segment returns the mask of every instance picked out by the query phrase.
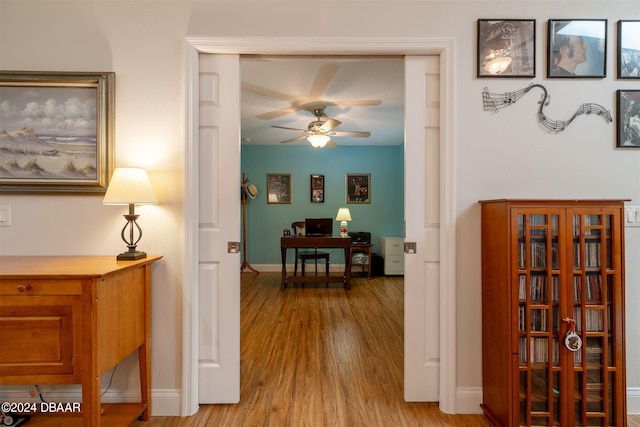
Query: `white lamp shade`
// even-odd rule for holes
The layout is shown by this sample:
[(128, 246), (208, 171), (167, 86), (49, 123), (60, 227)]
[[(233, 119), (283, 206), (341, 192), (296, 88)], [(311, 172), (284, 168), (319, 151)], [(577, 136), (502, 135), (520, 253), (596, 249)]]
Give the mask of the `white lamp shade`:
[(312, 134), (307, 137), (308, 140), (314, 148), (321, 148), (325, 146), (328, 142), (330, 139), (330, 137), (326, 135), (322, 134)]
[(347, 208), (339, 208), (339, 210), (336, 217), (336, 221), (350, 221), (352, 220), (349, 209)]
[(119, 205), (134, 204), (154, 204), (158, 202), (151, 185), (146, 170), (139, 168), (116, 168), (114, 172), (103, 200), (103, 204)]

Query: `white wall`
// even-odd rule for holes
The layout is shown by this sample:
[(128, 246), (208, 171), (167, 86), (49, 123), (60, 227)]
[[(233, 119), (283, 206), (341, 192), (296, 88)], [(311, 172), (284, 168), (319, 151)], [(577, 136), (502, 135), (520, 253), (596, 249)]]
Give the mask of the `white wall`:
[[(116, 71), (116, 165), (146, 166), (162, 204), (140, 208), (144, 236), (140, 246), (148, 252), (165, 256), (154, 269), (153, 322), (153, 370), (154, 414), (179, 413), (179, 390), (181, 386), (182, 219), (183, 179), (183, 41), (186, 36), (259, 36), (456, 37), (455, 116), (456, 169), (458, 332), (458, 389), (478, 391), (481, 386), (480, 335), (480, 213), (476, 200), (501, 197), (578, 198), (630, 198), (633, 205), (640, 205), (640, 151), (615, 149), (615, 126), (593, 116), (579, 116), (567, 130), (555, 136), (543, 133), (535, 120), (540, 92), (534, 90), (514, 105), (495, 114), (483, 111), (481, 93), (485, 85), (492, 92), (513, 91), (534, 82), (544, 84), (551, 94), (551, 105), (544, 111), (554, 119), (568, 119), (582, 102), (595, 102), (615, 111), (616, 89), (640, 89), (640, 82), (615, 80), (615, 22), (620, 19), (640, 19), (640, 3), (633, 1), (582, 1), (576, 9), (576, 1), (350, 1), (201, 1), (62, 1), (0, 0), (0, 69), (39, 71)], [(0, 204), (13, 206), (13, 226), (0, 228), (0, 255), (52, 254), (116, 254), (124, 249), (118, 233), (123, 222), (121, 208), (102, 206), (100, 196), (39, 196), (0, 194)], [(546, 19), (608, 18), (607, 75), (605, 79), (546, 80)], [(533, 79), (475, 79), (476, 19), (536, 19), (537, 78)], [(640, 255), (640, 229), (627, 229), (627, 384), (631, 389), (630, 412), (640, 412), (640, 371), (638, 361), (640, 331), (628, 326), (640, 323), (640, 272), (635, 261)], [(138, 387), (134, 363), (130, 359), (116, 372), (113, 389), (125, 393)]]

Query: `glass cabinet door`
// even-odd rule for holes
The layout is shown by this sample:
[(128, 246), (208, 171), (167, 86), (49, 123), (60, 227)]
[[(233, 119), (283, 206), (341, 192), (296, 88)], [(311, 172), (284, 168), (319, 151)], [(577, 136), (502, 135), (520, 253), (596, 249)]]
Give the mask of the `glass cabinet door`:
[(613, 215), (604, 213), (600, 214), (581, 213), (576, 211), (572, 213), (571, 254), (572, 277), (571, 308), (575, 322), (575, 332), (580, 338), (582, 346), (574, 352), (570, 362), (570, 371), (574, 373), (569, 380), (569, 387), (574, 391), (569, 395), (574, 398), (567, 403), (573, 408), (569, 415), (572, 419), (570, 425), (579, 426), (614, 426), (620, 414), (616, 414), (614, 402), (621, 385), (617, 383), (623, 373), (618, 371), (619, 356), (616, 352), (613, 332), (616, 326), (616, 320), (612, 315), (616, 310), (616, 289), (620, 287), (620, 268), (612, 252), (614, 242), (612, 228), (614, 221)]
[(559, 250), (560, 215), (550, 210), (540, 210), (536, 213), (520, 211), (516, 212), (517, 234), (517, 293), (518, 344), (519, 376), (518, 380), (519, 408), (519, 424), (523, 426), (551, 426), (562, 425), (562, 415), (560, 397), (562, 393), (560, 358), (560, 306), (561, 276)]

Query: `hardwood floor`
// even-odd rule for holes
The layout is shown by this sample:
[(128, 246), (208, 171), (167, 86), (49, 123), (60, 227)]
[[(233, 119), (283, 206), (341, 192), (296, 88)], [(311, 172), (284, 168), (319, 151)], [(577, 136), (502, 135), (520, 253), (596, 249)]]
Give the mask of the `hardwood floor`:
[[(406, 403), (403, 399), (403, 277), (358, 278), (353, 280), (351, 292), (333, 284), (327, 289), (324, 284), (290, 288), (280, 292), (279, 273), (243, 273), (242, 280), (241, 321), (241, 399), (238, 405), (202, 405), (198, 413), (190, 417), (153, 417), (148, 423), (136, 422), (133, 426), (182, 427), (211, 426), (338, 427), (455, 426), (478, 427), (491, 425), (482, 415), (449, 415), (441, 412), (436, 403)], [(640, 426), (639, 415), (633, 420), (629, 416), (629, 427)]]

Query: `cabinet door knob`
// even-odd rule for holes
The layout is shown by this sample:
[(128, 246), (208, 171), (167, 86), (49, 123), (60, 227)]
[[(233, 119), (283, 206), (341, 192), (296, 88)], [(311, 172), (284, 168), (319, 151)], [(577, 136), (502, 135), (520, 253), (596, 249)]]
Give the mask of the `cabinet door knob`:
[(20, 292), (24, 292), (28, 291), (32, 289), (32, 287), (30, 283), (25, 283), (17, 286), (17, 290)]

